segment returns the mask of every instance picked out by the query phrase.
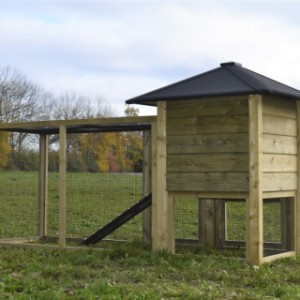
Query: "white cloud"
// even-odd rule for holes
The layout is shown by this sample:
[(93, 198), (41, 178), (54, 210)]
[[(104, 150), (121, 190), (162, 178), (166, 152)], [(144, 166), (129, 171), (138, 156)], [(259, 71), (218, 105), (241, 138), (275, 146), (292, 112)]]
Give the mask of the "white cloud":
[[(22, 4), (13, 1), (12, 4), (0, 2), (0, 50), (1, 64), (14, 66), (27, 74), (35, 81), (57, 93), (69, 90), (74, 90), (89, 96), (100, 95), (112, 104), (119, 114), (123, 112), (124, 100), (196, 74), (218, 67), (220, 62), (234, 60), (242, 63), (246, 67), (300, 89), (300, 78), (298, 70), (300, 59), (300, 27), (295, 15), (296, 8), (300, 8), (300, 3), (292, 3), (290, 11), (285, 2), (257, 2), (252, 6), (250, 2), (166, 1), (141, 2), (65, 1), (49, 1), (39, 5), (35, 2), (26, 2)], [(146, 112), (143, 106), (140, 111)]]

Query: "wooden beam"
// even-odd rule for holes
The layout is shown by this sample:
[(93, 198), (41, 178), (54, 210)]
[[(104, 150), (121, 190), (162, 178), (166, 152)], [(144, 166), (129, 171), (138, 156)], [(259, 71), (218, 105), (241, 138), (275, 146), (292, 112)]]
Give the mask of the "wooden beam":
[(166, 189), (166, 104), (163, 100), (157, 103), (157, 112), (156, 135), (156, 147), (154, 147), (152, 175), (153, 189), (154, 195), (152, 207), (153, 220), (153, 250), (166, 250), (171, 253), (174, 253), (175, 249), (174, 226), (174, 197), (168, 197), (168, 193)]
[(19, 129), (24, 128), (22, 129), (28, 128), (53, 127), (67, 126), (102, 125), (126, 124), (135, 124), (150, 123), (156, 120), (156, 116), (135, 116), (131, 117), (118, 117), (98, 118), (84, 119), (62, 120), (36, 121), (27, 122), (5, 123), (0, 123), (0, 130), (12, 130), (15, 128)]
[(66, 144), (66, 138), (67, 140), (66, 127), (64, 126), (60, 126), (59, 143), (60, 143), (59, 156), (59, 246), (61, 247), (65, 247), (66, 245), (66, 171), (67, 167)]
[(40, 155), (39, 178), (39, 227), (38, 231), (41, 238), (47, 236), (47, 217), (48, 211), (47, 213), (48, 199), (48, 136), (46, 135), (40, 135)]
[[(150, 192), (151, 194), (151, 131), (148, 130), (143, 132), (143, 192), (144, 196), (147, 196)], [(151, 240), (151, 207), (148, 207), (143, 213), (143, 239), (148, 242), (152, 241)]]
[(263, 258), (263, 201), (262, 194), (263, 196), (262, 185), (262, 97), (259, 95), (250, 95), (249, 98), (249, 197), (246, 201), (247, 205), (247, 239), (246, 243), (247, 253), (247, 261), (252, 265), (261, 265)]
[(158, 203), (158, 197), (157, 182), (156, 178), (158, 170), (157, 169), (157, 122), (152, 122), (151, 129), (152, 127), (151, 134), (152, 146), (151, 144), (152, 149), (151, 153), (152, 153), (151, 165), (152, 173), (152, 209), (151, 207), (152, 213), (152, 228), (151, 232), (152, 236), (152, 245), (153, 249), (157, 249), (157, 238), (158, 240), (157, 233), (157, 226), (158, 206), (157, 201)]
[(300, 101), (297, 101), (297, 191), (296, 196), (294, 200), (294, 205), (295, 211), (294, 215), (295, 225), (295, 250), (297, 254), (300, 254), (300, 202), (300, 152)]

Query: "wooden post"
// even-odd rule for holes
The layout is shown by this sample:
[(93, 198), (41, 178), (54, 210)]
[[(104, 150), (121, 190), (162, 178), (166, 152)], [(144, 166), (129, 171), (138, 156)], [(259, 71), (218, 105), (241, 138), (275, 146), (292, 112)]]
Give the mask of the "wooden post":
[(295, 232), (295, 248), (296, 254), (300, 254), (300, 101), (297, 101), (297, 191), (296, 196), (294, 200), (294, 206), (295, 210), (294, 215), (294, 220), (295, 226), (294, 224)]
[(215, 219), (215, 246), (218, 248), (224, 248), (225, 244), (225, 231), (226, 227), (225, 208), (225, 200), (221, 199), (215, 199), (214, 203)]
[(166, 250), (171, 253), (174, 253), (175, 249), (174, 226), (174, 197), (169, 197), (166, 188), (166, 103), (162, 101), (157, 103), (157, 122), (152, 125), (154, 125), (152, 131), (156, 131), (156, 135), (154, 132), (152, 135), (154, 147), (152, 148), (153, 152), (152, 165), (152, 211), (153, 249), (156, 250)]
[(224, 246), (225, 242), (225, 201), (221, 199), (199, 199), (199, 240), (201, 244), (221, 248)]
[(40, 143), (39, 154), (40, 158), (39, 175), (39, 224), (38, 233), (40, 238), (47, 236), (47, 215), (48, 193), (48, 136), (46, 135), (41, 134), (40, 137)]
[(66, 169), (67, 165), (66, 148), (66, 141), (67, 135), (65, 126), (60, 126), (59, 131), (59, 140), (60, 144), (59, 157), (59, 246), (61, 247), (65, 247), (66, 245)]
[(247, 204), (247, 239), (246, 243), (247, 253), (247, 261), (252, 265), (261, 265), (263, 258), (263, 208), (262, 185), (262, 97), (259, 95), (250, 95), (249, 98), (249, 198), (246, 200)]
[[(143, 192), (144, 196), (148, 195), (151, 191), (151, 131), (148, 130), (143, 132)], [(151, 207), (150, 207), (143, 212), (143, 237), (144, 241), (150, 242), (151, 240)]]

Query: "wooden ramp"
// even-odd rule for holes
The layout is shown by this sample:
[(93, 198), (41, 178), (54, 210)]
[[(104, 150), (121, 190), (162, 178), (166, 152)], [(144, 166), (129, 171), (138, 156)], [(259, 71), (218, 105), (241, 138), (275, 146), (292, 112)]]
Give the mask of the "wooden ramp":
[(107, 224), (90, 236), (82, 241), (82, 244), (87, 245), (89, 245), (97, 243), (127, 222), (140, 213), (152, 205), (152, 195), (150, 192), (150, 194), (146, 196), (140, 200), (135, 204), (113, 220), (111, 222)]

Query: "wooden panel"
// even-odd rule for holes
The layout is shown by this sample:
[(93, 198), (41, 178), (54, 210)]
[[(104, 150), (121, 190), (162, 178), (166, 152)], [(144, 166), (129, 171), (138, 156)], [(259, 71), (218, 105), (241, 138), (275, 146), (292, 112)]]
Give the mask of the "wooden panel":
[(262, 169), (263, 167), (263, 172), (297, 172), (297, 156), (295, 155), (280, 155), (268, 154), (264, 154), (263, 157), (263, 164)]
[(283, 191), (296, 190), (297, 188), (297, 173), (264, 173), (263, 176), (263, 190), (264, 192), (275, 191)]
[[(168, 192), (169, 196), (178, 197), (190, 197), (208, 199), (225, 199), (236, 200), (238, 201), (243, 200), (243, 201), (247, 198), (248, 194), (248, 192), (200, 192), (190, 191), (192, 192), (186, 191), (177, 191), (173, 192)], [(283, 194), (287, 194), (285, 191)], [(289, 192), (290, 196), (291, 192)]]
[(248, 154), (240, 154), (236, 153), (234, 154), (203, 154), (173, 155), (169, 154), (167, 160), (167, 171), (180, 173), (181, 172), (185, 173), (192, 172), (231, 172), (247, 172), (249, 167)]
[(234, 152), (237, 153), (243, 153), (248, 152), (248, 133), (237, 133), (235, 134), (225, 134), (203, 135), (196, 135), (174, 136), (167, 136), (167, 153), (169, 154), (184, 153), (188, 154), (189, 153), (230, 153)]
[(167, 118), (178, 118), (194, 116), (201, 116), (224, 115), (238, 115), (243, 114), (248, 115), (248, 101), (247, 97), (243, 96), (238, 96), (240, 97), (213, 98), (190, 100), (184, 100), (169, 102), (167, 104)]
[(264, 96), (263, 99), (263, 114), (268, 115), (278, 116), (296, 119), (297, 115), (296, 110), (296, 105), (295, 101), (285, 100), (287, 99), (281, 99), (276, 97), (272, 97), (268, 96), (268, 97)]
[(263, 118), (263, 133), (269, 134), (273, 134), (287, 136), (297, 136), (297, 127), (296, 120), (294, 119), (274, 116), (264, 115)]
[(297, 154), (297, 138), (295, 137), (283, 136), (274, 135), (264, 134), (263, 137), (262, 145), (263, 153), (284, 154)]
[(220, 133), (218, 134), (227, 133), (248, 133), (248, 116), (244, 115), (235, 116), (214, 116), (194, 117), (178, 119), (167, 119), (167, 135), (184, 135), (211, 134)]
[(243, 192), (248, 191), (249, 185), (248, 177), (248, 173), (168, 173), (167, 178), (167, 187), (168, 191), (203, 192)]

